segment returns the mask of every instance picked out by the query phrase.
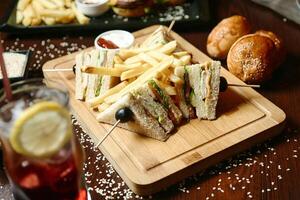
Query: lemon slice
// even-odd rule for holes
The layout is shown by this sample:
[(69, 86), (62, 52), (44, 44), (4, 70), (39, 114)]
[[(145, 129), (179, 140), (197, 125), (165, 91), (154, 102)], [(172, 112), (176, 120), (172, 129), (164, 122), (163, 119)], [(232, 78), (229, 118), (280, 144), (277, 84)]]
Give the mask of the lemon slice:
[(23, 155), (31, 157), (48, 157), (58, 152), (70, 139), (72, 134), (72, 130), (70, 116), (67, 110), (57, 103), (49, 101), (44, 101), (35, 104), (23, 111), (12, 127), (12, 131), (9, 139), (12, 146), (15, 151)]

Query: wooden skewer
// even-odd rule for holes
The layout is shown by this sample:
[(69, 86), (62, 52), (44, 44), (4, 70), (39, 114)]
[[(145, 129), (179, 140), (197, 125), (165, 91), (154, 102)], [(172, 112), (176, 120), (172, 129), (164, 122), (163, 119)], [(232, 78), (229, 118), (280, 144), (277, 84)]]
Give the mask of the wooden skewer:
[(73, 71), (73, 69), (71, 68), (66, 68), (64, 69), (45, 69), (42, 71), (49, 72), (62, 72), (69, 71)]
[(113, 126), (106, 134), (95, 146), (97, 149), (103, 142), (111, 133), (117, 126), (121, 121), (122, 120), (118, 120)]
[(169, 26), (167, 32), (167, 34), (169, 34), (173, 27), (176, 21), (174, 20), (173, 19)]
[(248, 85), (233, 84), (228, 84), (228, 86), (242, 87), (249, 87), (256, 88), (260, 88), (260, 85), (250, 85), (246, 84)]
[(127, 122), (132, 119), (132, 115), (133, 115), (132, 111), (127, 107), (123, 107), (125, 108), (120, 108), (115, 114), (115, 119), (117, 120), (113, 126), (106, 134), (95, 146), (95, 147), (99, 147), (105, 140), (113, 131), (117, 126), (119, 123), (123, 123)]
[(224, 92), (228, 89), (227, 88), (231, 86), (236, 87), (247, 87), (256, 88), (260, 88), (260, 85), (246, 85), (236, 84), (228, 83), (225, 77), (221, 76), (220, 79), (220, 92)]
[[(2, 75), (3, 87), (5, 92), (5, 96), (8, 101), (11, 101), (13, 96), (12, 95), (12, 90), (10, 84), (10, 83), (6, 69), (6, 68), (3, 56), (3, 51), (4, 53), (3, 47), (1, 42), (0, 44), (0, 66)], [(1, 40), (1, 32), (0, 34), (0, 42)]]

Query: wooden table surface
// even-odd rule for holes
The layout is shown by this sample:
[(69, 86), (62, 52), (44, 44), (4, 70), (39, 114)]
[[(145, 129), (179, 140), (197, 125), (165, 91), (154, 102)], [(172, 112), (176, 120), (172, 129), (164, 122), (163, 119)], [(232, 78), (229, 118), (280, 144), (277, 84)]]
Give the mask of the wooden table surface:
[[(272, 78), (258, 91), (284, 110), (287, 115), (286, 127), (280, 135), (262, 144), (259, 144), (251, 149), (208, 169), (204, 172), (189, 178), (157, 194), (142, 197), (131, 192), (99, 150), (95, 150), (87, 134), (83, 132), (74, 118), (75, 130), (86, 152), (85, 175), (87, 184), (93, 199), (197, 199), (300, 199), (300, 153), (300, 105), (300, 49), (300, 26), (290, 21), (268, 9), (255, 4), (250, 1), (240, 0), (216, 0), (210, 2), (215, 23), (226, 17), (236, 14), (246, 16), (251, 23), (253, 30), (264, 29), (273, 31), (284, 39), (288, 53), (286, 60), (274, 74)], [(42, 76), (41, 67), (46, 61), (93, 45), (93, 40), (98, 33), (96, 31), (87, 34), (75, 33), (71, 35), (46, 35), (16, 36), (3, 34), (3, 42), (5, 50), (20, 50), (31, 49), (32, 53), (29, 60), (30, 72), (30, 77)], [(181, 35), (201, 50), (206, 53), (206, 41), (210, 28), (204, 30), (196, 26), (191, 32), (180, 32)], [(0, 199), (13, 199), (7, 180), (1, 165), (0, 174)], [(10, 0), (2, 0), (7, 3), (0, 3), (0, 13), (2, 16)]]

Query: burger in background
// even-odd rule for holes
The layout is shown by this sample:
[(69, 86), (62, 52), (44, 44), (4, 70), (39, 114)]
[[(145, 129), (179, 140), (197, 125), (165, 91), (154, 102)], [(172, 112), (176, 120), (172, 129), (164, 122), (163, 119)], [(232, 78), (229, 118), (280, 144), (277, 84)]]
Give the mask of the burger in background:
[(154, 0), (154, 3), (157, 4), (165, 4), (163, 5), (173, 6), (180, 5), (186, 2), (186, 0)]
[[(186, 2), (186, 0), (110, 0), (110, 4), (112, 8), (113, 11), (118, 15), (125, 17), (139, 17), (144, 16), (150, 12), (152, 7), (164, 5), (165, 6), (176, 6), (182, 4)], [(155, 7), (158, 8), (159, 10), (159, 7)]]
[(128, 17), (140, 17), (146, 15), (149, 11), (153, 5), (153, 0), (111, 0), (110, 3), (111, 7), (112, 5), (112, 10), (117, 14), (121, 16)]

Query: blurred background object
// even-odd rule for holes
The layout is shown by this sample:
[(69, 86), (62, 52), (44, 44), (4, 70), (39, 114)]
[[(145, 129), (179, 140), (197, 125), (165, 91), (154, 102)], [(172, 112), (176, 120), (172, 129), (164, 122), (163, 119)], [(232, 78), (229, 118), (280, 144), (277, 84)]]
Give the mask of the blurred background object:
[(282, 15), (290, 20), (295, 22), (296, 23), (300, 24), (300, 1), (298, 0), (251, 0), (254, 2), (260, 4), (269, 8), (273, 10)]

